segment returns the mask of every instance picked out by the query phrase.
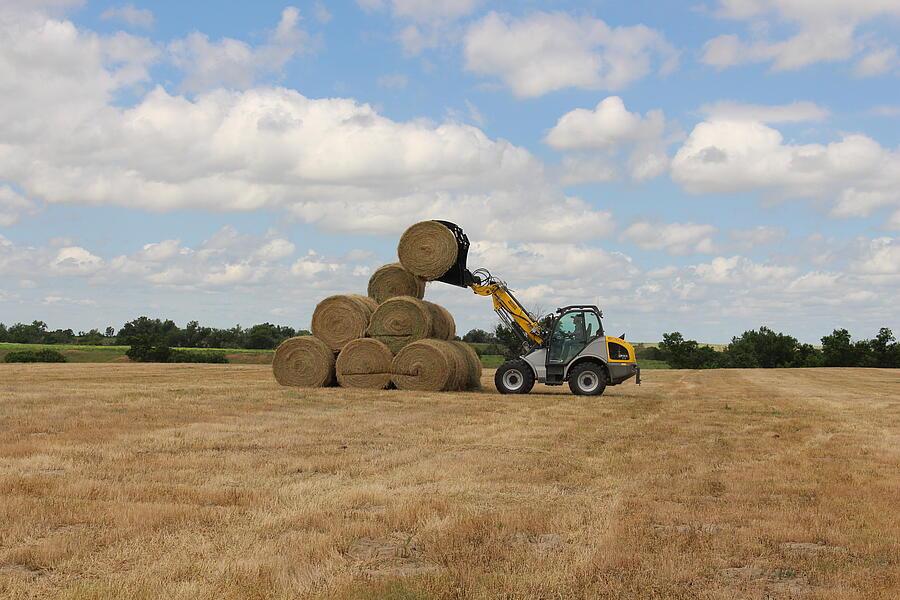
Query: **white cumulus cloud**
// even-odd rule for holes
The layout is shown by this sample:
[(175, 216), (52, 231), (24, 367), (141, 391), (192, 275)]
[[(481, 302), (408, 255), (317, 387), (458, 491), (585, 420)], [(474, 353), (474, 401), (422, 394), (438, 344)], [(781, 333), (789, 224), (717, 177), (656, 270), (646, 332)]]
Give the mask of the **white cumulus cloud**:
[(34, 203), (27, 198), (18, 193), (10, 187), (5, 185), (0, 185), (0, 227), (8, 227), (13, 225), (18, 222), (22, 215), (34, 213), (36, 208)]
[(269, 35), (265, 43), (257, 47), (252, 47), (244, 41), (228, 38), (212, 42), (204, 33), (194, 32), (182, 39), (171, 42), (168, 46), (170, 60), (185, 74), (180, 89), (189, 92), (196, 93), (220, 87), (235, 89), (245, 89), (251, 87), (263, 76), (280, 73), (286, 64), (298, 54), (308, 49), (310, 41), (308, 34), (300, 28), (301, 15), (296, 7), (288, 7), (283, 10), (278, 26)]
[[(900, 16), (900, 4), (891, 0), (828, 1), (818, 2), (803, 0), (718, 0), (716, 14), (722, 18), (750, 22), (755, 35), (748, 41), (734, 34), (720, 35), (708, 41), (704, 47), (703, 62), (718, 68), (725, 68), (747, 63), (769, 63), (774, 71), (787, 71), (799, 69), (821, 62), (845, 61), (855, 56), (865, 44), (858, 30), (863, 25), (879, 18)], [(864, 57), (856, 67), (859, 75), (873, 75), (883, 73), (889, 56), (881, 50)], [(772, 39), (763, 33), (785, 22), (795, 29), (793, 35), (783, 39)]]
[(464, 42), (466, 69), (476, 74), (498, 77), (519, 97), (533, 97), (569, 87), (592, 89), (618, 90), (656, 70), (666, 74), (677, 66), (678, 54), (661, 33), (643, 25), (612, 27), (601, 20), (589, 17), (579, 18), (563, 13), (535, 13), (519, 18), (492, 12), (468, 28)]
[(152, 28), (155, 22), (155, 18), (153, 12), (148, 9), (140, 9), (131, 4), (121, 6), (111, 7), (105, 10), (101, 15), (101, 19), (119, 21), (132, 26), (147, 29)]
[(714, 103), (703, 105), (700, 110), (701, 114), (712, 120), (731, 120), (754, 121), (770, 124), (813, 121), (820, 121), (828, 117), (830, 112), (826, 109), (808, 101), (800, 101), (782, 105), (769, 105), (749, 104), (730, 101), (720, 101)]
[(671, 254), (678, 255), (697, 253), (711, 254), (715, 251), (712, 237), (717, 231), (716, 227), (706, 224), (684, 223), (668, 223), (664, 224), (646, 221), (639, 221), (629, 226), (622, 234), (623, 239), (630, 241), (642, 249), (653, 250), (663, 250)]
[(53, 269), (58, 272), (65, 274), (89, 274), (97, 272), (103, 265), (103, 260), (82, 247), (74, 246), (60, 248), (52, 264)]
[(632, 178), (638, 180), (648, 179), (664, 173), (668, 166), (666, 120), (661, 110), (652, 110), (643, 115), (628, 111), (622, 99), (616, 95), (604, 99), (593, 109), (575, 109), (563, 115), (545, 137), (545, 142), (556, 149), (583, 152), (579, 155), (568, 156), (564, 164), (567, 170), (564, 178), (569, 182), (592, 181), (604, 181), (615, 178), (608, 175), (615, 170), (615, 158), (622, 153), (628, 153), (628, 169)]
[(714, 120), (698, 124), (672, 160), (672, 178), (693, 193), (722, 193), (746, 191), (763, 191), (779, 197), (829, 198), (834, 201), (833, 214), (837, 216), (866, 216), (881, 207), (900, 204), (900, 151), (885, 148), (873, 139), (861, 134), (846, 134), (840, 140), (825, 144), (788, 144), (778, 130), (756, 121)]

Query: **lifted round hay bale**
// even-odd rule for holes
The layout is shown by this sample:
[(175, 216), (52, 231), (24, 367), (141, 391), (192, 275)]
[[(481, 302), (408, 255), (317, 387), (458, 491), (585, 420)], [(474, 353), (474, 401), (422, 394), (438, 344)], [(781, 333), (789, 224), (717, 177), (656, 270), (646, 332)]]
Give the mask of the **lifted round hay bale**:
[(460, 378), (459, 371), (463, 362), (462, 356), (446, 341), (427, 339), (410, 343), (398, 352), (391, 365), (392, 375), (391, 380), (398, 389), (416, 391), (445, 391), (458, 389)]
[(389, 299), (380, 305), (372, 316), (368, 330), (368, 336), (377, 339), (383, 343), (395, 354), (407, 344), (428, 337), (432, 330), (432, 321), (431, 312), (421, 300), (406, 295)]
[(335, 359), (333, 351), (321, 340), (313, 336), (301, 336), (285, 340), (276, 350), (273, 360), (273, 370), (276, 381), (281, 385), (286, 386), (311, 388), (328, 386), (334, 383), (335, 369)]
[(458, 254), (458, 245), (455, 235), (447, 227), (435, 221), (424, 221), (415, 224), (408, 228), (402, 236), (398, 245), (398, 257), (404, 268), (417, 276), (427, 280), (433, 280), (442, 276), (456, 263)]
[(370, 278), (368, 286), (368, 296), (380, 304), (391, 298), (399, 296), (409, 296), (419, 299), (423, 298), (425, 290), (425, 281), (409, 272), (399, 263), (392, 263), (383, 266), (376, 270)]
[(344, 387), (354, 388), (381, 389), (387, 388), (391, 380), (391, 363), (394, 356), (387, 346), (378, 340), (370, 338), (362, 338), (352, 341), (345, 345), (338, 356), (336, 363), (336, 373), (339, 384)]
[(452, 340), (456, 334), (456, 325), (452, 315), (447, 309), (435, 303), (427, 301), (423, 301), (430, 312), (432, 317), (432, 332), (430, 337), (442, 340)]
[(348, 342), (365, 336), (372, 315), (377, 307), (376, 303), (369, 297), (353, 294), (331, 296), (323, 300), (317, 305), (313, 315), (311, 327), (313, 335), (322, 340), (332, 351), (340, 351)]
[(467, 368), (467, 380), (465, 384), (465, 389), (481, 389), (482, 365), (481, 360), (475, 351), (469, 344), (459, 341), (451, 341), (450, 343), (462, 354), (465, 360)]

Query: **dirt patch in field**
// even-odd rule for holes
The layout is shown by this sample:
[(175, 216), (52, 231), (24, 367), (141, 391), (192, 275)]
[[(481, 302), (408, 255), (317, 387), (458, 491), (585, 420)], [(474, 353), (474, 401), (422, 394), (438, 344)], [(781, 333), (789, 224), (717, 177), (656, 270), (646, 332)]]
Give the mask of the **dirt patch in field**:
[(436, 572), (440, 568), (425, 559), (422, 543), (412, 535), (400, 532), (395, 532), (389, 536), (381, 538), (361, 538), (354, 541), (347, 550), (346, 555), (352, 561), (355, 568), (370, 575), (387, 576), (412, 576)]

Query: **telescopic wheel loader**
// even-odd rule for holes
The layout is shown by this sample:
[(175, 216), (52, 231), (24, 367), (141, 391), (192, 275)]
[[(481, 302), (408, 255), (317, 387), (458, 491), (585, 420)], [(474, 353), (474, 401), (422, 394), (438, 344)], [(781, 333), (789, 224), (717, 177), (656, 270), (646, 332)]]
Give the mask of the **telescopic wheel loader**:
[(458, 245), (457, 262), (438, 281), (461, 287), (471, 288), (475, 294), (492, 298), (494, 309), (501, 319), (522, 341), (524, 353), (516, 359), (507, 361), (496, 370), (495, 383), (499, 392), (505, 394), (524, 394), (530, 391), (536, 382), (552, 385), (561, 385), (567, 381), (572, 393), (579, 395), (601, 395), (609, 385), (618, 385), (633, 377), (640, 385), (640, 369), (637, 365), (633, 346), (624, 340), (624, 334), (619, 337), (605, 336), (602, 324), (602, 312), (594, 305), (571, 305), (557, 309), (549, 319), (539, 321), (514, 296), (505, 282), (491, 275), (486, 269), (468, 270), (466, 264), (470, 242), (460, 227), (448, 221), (438, 221), (454, 234)]

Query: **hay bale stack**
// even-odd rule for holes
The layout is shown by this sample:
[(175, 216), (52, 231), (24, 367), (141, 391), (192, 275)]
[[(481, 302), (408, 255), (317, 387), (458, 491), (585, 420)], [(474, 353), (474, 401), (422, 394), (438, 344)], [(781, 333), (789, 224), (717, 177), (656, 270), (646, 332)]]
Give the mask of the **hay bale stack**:
[(450, 391), (471, 389), (474, 379), (473, 366), (469, 364), (464, 350), (451, 342), (432, 339), (427, 339), (411, 343), (398, 352), (391, 365), (392, 375), (391, 380), (398, 389), (418, 391)]
[(431, 333), (433, 324), (430, 310), (426, 306), (423, 301), (409, 296), (401, 296), (389, 299), (380, 305), (372, 316), (368, 330), (368, 336), (377, 339), (383, 343), (395, 354), (408, 344), (429, 337)]
[(391, 366), (393, 355), (389, 348), (380, 341), (370, 338), (361, 338), (350, 342), (344, 346), (337, 358), (336, 365), (336, 374), (339, 384), (344, 387), (354, 388), (381, 389), (387, 388), (391, 380)]
[(378, 305), (391, 298), (399, 296), (409, 296), (419, 299), (424, 298), (425, 286), (425, 281), (414, 275), (403, 267), (400, 263), (392, 263), (381, 267), (374, 272), (369, 281), (368, 288), (368, 294)]
[(317, 305), (312, 318), (311, 328), (313, 335), (322, 340), (333, 351), (339, 351), (349, 342), (355, 339), (365, 337), (369, 322), (377, 307), (376, 303), (369, 297), (353, 294), (330, 296)]
[(443, 307), (435, 303), (427, 301), (423, 301), (431, 314), (432, 320), (432, 331), (430, 337), (442, 340), (452, 340), (456, 334), (456, 327), (455, 322), (450, 312)]
[(321, 340), (313, 336), (301, 336), (287, 339), (277, 348), (273, 360), (273, 372), (278, 383), (284, 386), (303, 387), (311, 388), (328, 386), (334, 382), (335, 372), (335, 357), (331, 349)]
[(398, 245), (398, 256), (403, 267), (415, 275), (426, 280), (435, 280), (444, 274), (456, 263), (458, 251), (457, 241), (453, 233), (445, 226), (435, 221), (424, 221), (415, 224), (408, 228), (402, 236)]
[(465, 389), (481, 389), (482, 364), (478, 355), (470, 345), (464, 342), (458, 341), (451, 341), (451, 343), (463, 356), (467, 366), (467, 380)]

